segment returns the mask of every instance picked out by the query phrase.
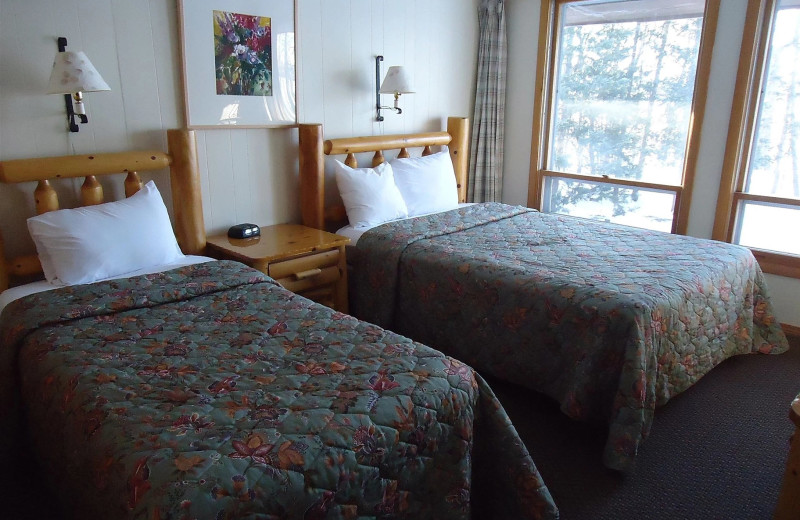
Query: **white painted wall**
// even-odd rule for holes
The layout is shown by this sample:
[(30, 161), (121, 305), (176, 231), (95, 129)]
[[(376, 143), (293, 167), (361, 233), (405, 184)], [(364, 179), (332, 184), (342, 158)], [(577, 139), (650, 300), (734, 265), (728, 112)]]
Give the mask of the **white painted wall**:
[[(690, 235), (705, 238), (711, 238), (733, 94), (746, 9), (746, 0), (723, 0), (721, 9), (712, 61), (709, 91), (703, 128), (688, 229)], [(506, 136), (503, 194), (504, 202), (526, 205), (530, 164), (531, 126), (533, 107), (533, 93), (537, 56), (540, 0), (506, 0), (509, 44), (509, 82), (507, 95)], [(779, 321), (800, 327), (800, 280), (772, 275), (766, 275)]]
[[(137, 148), (166, 149), (166, 129), (183, 126), (184, 114), (176, 0), (1, 0), (0, 5), (0, 160), (79, 153), (113, 152)], [(298, 0), (297, 73), (299, 122), (323, 123), (327, 137), (440, 130), (449, 115), (470, 116), (476, 71), (478, 0), (453, 0), (390, 2), (386, 0)], [(208, 232), (221, 232), (234, 223), (247, 221), (269, 224), (299, 220), (297, 173), (297, 131), (285, 129), (198, 130), (205, 221)], [(67, 133), (62, 96), (44, 95), (59, 35), (68, 38), (68, 49), (85, 51), (113, 91), (85, 94), (89, 123), (77, 133)], [(33, 213), (33, 184), (0, 185), (0, 227), (10, 256), (34, 251), (25, 227), (25, 219)], [(385, 123), (374, 123), (374, 55), (385, 55), (383, 72), (391, 65), (407, 65), (415, 81), (416, 94), (402, 96), (403, 115), (387, 112)], [(79, 181), (59, 181), (56, 186), (64, 206), (75, 201), (79, 190)], [(167, 171), (142, 178), (154, 178), (169, 206), (170, 194)], [(110, 199), (122, 197), (121, 179), (105, 186)]]

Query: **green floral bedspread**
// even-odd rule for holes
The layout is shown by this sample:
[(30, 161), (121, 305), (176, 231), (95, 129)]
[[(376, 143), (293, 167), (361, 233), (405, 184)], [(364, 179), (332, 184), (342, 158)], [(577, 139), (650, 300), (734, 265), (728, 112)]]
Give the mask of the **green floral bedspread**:
[(651, 426), (654, 409), (694, 383), (727, 357), (751, 352), (780, 353), (789, 347), (774, 316), (760, 268), (748, 249), (729, 244), (590, 221), (495, 203), (485, 203), (431, 216), (385, 224), (362, 235), (352, 256), (351, 309), (357, 317), (390, 328), (462, 360), (481, 372), (546, 393), (560, 402), (562, 410), (573, 419), (607, 421), (610, 433), (603, 457), (606, 466), (627, 472)]
[(52, 487), (59, 491), (66, 508), (80, 518), (338, 519), (345, 518), (557, 518), (558, 512), (528, 453), (488, 385), (466, 365), (418, 343), (293, 295), (260, 273), (234, 262), (212, 262), (157, 274), (60, 289), (23, 298), (6, 307), (0, 325), (6, 384), (19, 387), (28, 443), (34, 447)]

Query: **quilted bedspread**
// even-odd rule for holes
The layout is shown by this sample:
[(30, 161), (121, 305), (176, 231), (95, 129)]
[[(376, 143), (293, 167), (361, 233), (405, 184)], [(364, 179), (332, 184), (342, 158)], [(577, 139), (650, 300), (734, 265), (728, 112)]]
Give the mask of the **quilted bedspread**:
[(470, 518), (557, 518), (558, 512), (528, 453), (488, 385), (466, 365), (418, 343), (293, 295), (259, 272), (233, 262), (211, 262), (157, 274), (55, 290), (18, 299), (3, 311), (0, 335), (4, 348), (4, 379), (18, 385), (27, 425), (25, 446), (32, 445), (53, 488), (59, 490), (66, 509), (79, 518), (208, 519)]
[(602, 460), (611, 468), (628, 471), (651, 426), (654, 408), (690, 386), (729, 356), (753, 352), (780, 353), (789, 347), (776, 321), (759, 266), (748, 249), (719, 242), (607, 224), (495, 203), (484, 203), (434, 215), (386, 224), (367, 232), (359, 239), (353, 259), (351, 309), (357, 317), (391, 328), (460, 359), (482, 372), (547, 394), (559, 401), (563, 412), (575, 419), (608, 422), (610, 432)]

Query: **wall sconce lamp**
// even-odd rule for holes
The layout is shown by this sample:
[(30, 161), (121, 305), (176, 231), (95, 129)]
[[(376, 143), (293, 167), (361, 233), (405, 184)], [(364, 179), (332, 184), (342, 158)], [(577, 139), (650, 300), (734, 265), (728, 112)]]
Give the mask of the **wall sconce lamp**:
[[(383, 121), (384, 117), (380, 114), (382, 109), (394, 110), (397, 114), (401, 114), (402, 110), (398, 105), (400, 94), (414, 93), (407, 70), (401, 66), (391, 66), (387, 72), (382, 84), (380, 82), (380, 63), (385, 58), (380, 55), (375, 58), (376, 76), (376, 121)], [(380, 94), (394, 94), (394, 107), (381, 106)]]
[[(56, 54), (49, 82), (47, 94), (64, 94), (67, 115), (69, 122), (69, 131), (78, 132), (79, 128), (75, 120), (77, 115), (81, 123), (87, 123), (88, 119), (82, 97), (82, 92), (107, 91), (111, 90), (84, 52), (66, 51), (67, 40), (64, 36), (57, 39), (59, 52)], [(73, 97), (75, 102), (73, 107)]]

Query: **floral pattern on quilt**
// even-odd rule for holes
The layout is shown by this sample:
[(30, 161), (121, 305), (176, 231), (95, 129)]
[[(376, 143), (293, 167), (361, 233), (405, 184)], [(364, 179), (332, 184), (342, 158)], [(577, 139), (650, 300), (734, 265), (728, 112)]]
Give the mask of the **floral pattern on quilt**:
[(65, 504), (85, 517), (162, 519), (197, 518), (331, 519), (354, 518), (557, 518), (558, 512), (530, 457), (504, 411), (483, 379), (466, 365), (425, 346), (287, 292), (263, 274), (237, 263), (224, 261), (190, 266), (158, 274), (59, 289), (22, 298), (7, 307), (0, 328), (6, 362), (16, 356), (21, 399), (28, 425), (26, 433)]
[(750, 352), (781, 353), (789, 347), (773, 312), (762, 272), (749, 249), (730, 244), (603, 223), (495, 203), (484, 203), (430, 216), (385, 224), (361, 236), (351, 279), (351, 309), (356, 316), (394, 330), (439, 349), (492, 376), (542, 392), (558, 400), (564, 413), (575, 419), (608, 422), (609, 434), (603, 457), (607, 467), (629, 471), (642, 441), (648, 436), (655, 408), (686, 389), (725, 358)]

